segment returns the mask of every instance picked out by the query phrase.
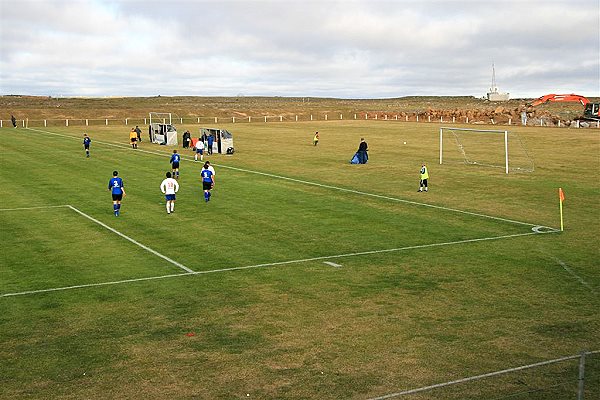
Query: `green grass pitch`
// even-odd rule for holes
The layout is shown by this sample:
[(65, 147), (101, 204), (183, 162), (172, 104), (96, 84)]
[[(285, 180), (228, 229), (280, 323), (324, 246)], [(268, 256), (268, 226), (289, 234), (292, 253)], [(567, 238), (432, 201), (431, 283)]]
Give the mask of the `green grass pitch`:
[[(236, 154), (207, 156), (216, 169), (216, 184), (211, 203), (204, 203), (199, 176), (202, 163), (193, 163), (191, 151), (178, 148), (184, 157), (175, 214), (167, 215), (159, 185), (169, 167), (170, 148), (142, 142), (136, 151), (127, 145), (129, 127), (68, 127), (1, 129), (0, 216), (0, 398), (295, 399), (365, 399), (600, 348), (600, 274), (599, 139), (596, 130), (572, 131), (538, 128), (514, 128), (534, 159), (536, 172), (503, 174), (502, 169), (466, 165), (450, 135), (444, 139), (444, 165), (438, 165), (438, 125), (380, 121), (230, 124), (223, 126), (234, 133)], [(577, 365), (570, 363), (407, 398), (489, 398), (531, 391), (540, 399), (572, 397), (577, 387)], [(107, 184), (113, 170), (118, 170), (127, 191), (120, 218), (114, 217)], [(599, 357), (590, 356), (586, 397), (600, 393)], [(370, 160), (365, 166), (348, 164), (362, 136), (369, 142)], [(417, 193), (420, 163), (430, 166), (430, 193)], [(558, 187), (565, 189), (565, 232), (559, 232)], [(91, 157), (86, 160), (82, 144), (83, 131), (92, 137)], [(476, 143), (483, 154), (494, 154), (496, 144)], [(316, 130), (321, 136), (318, 147), (311, 144)], [(177, 126), (197, 134), (199, 126)]]

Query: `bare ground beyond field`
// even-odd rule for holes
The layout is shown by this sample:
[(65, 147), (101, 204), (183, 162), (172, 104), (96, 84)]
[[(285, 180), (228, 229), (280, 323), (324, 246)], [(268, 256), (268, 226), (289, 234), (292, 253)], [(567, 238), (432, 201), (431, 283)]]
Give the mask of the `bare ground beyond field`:
[[(357, 114), (362, 118), (367, 114), (371, 118), (397, 115), (400, 118), (419, 116), (425, 118), (439, 119), (441, 117), (445, 120), (467, 118), (472, 122), (493, 120), (498, 123), (505, 123), (510, 119), (517, 122), (523, 109), (528, 110), (530, 118), (545, 118), (553, 120), (569, 121), (582, 115), (583, 107), (578, 103), (556, 103), (541, 105), (534, 108), (526, 106), (533, 99), (515, 99), (505, 102), (492, 102), (471, 96), (441, 97), (421, 97), (417, 96), (385, 99), (348, 99), (297, 97), (253, 97), (249, 96), (229, 97), (163, 96), (149, 97), (57, 98), (41, 96), (11, 96), (0, 96), (0, 119), (8, 121), (13, 114), (18, 120), (99, 118), (118, 119), (145, 117), (149, 111), (173, 113), (180, 117), (200, 117), (239, 118), (273, 116), (291, 117), (296, 115), (303, 117), (314, 115)], [(594, 102), (600, 99), (589, 99)]]

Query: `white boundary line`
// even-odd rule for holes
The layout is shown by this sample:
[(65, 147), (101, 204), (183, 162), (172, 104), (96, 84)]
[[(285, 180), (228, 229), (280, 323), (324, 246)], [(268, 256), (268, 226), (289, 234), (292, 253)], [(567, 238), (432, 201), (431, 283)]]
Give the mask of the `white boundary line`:
[(109, 226), (85, 213), (70, 205), (67, 205), (67, 207), (84, 217), (90, 220), (112, 232), (136, 245), (149, 252), (161, 258), (185, 271), (189, 273), (193, 273), (194, 271), (182, 264), (144, 245), (124, 234)]
[(225, 168), (242, 172), (251, 173), (289, 181), (335, 190), (361, 195), (387, 200), (413, 205), (432, 208), (447, 211), (496, 220), (516, 224), (528, 226), (537, 226), (536, 224), (508, 219), (494, 216), (462, 210), (441, 206), (425, 203), (418, 202), (382, 195), (351, 189), (297, 179), (273, 174), (250, 170), (224, 165), (219, 165), (220, 168)]
[(593, 294), (597, 294), (598, 292), (582, 278), (578, 275), (567, 265), (562, 261), (558, 259), (556, 259), (557, 263), (566, 271), (574, 277), (584, 286), (590, 290)]
[[(574, 359), (580, 358), (581, 354), (568, 356), (536, 363), (488, 373), (456, 380), (409, 390), (389, 394), (382, 396), (368, 399), (371, 400), (382, 400), (405, 395), (418, 393), (434, 389), (481, 379), (485, 378), (536, 367)], [(596, 354), (600, 353), (599, 349), (594, 351), (583, 352), (586, 354)]]
[(20, 211), (27, 210), (46, 209), (57, 208), (61, 208), (70, 207), (67, 205), (50, 205), (48, 206), (42, 206), (24, 207), (10, 208), (6, 208), (0, 209), (0, 212), (9, 211)]
[[(450, 242), (411, 246), (399, 248), (377, 250), (325, 256), (294, 260), (237, 267), (216, 269), (205, 271), (194, 271), (121, 233), (70, 205), (64, 205), (60, 207), (67, 207), (98, 224), (137, 245), (186, 271), (186, 273), (142, 278), (137, 278), (118, 281), (45, 289), (14, 293), (1, 294), (0, 297), (5, 297), (72, 289), (116, 284), (189, 275), (195, 275), (273, 266), (331, 259), (408, 250), (468, 243), (548, 233), (560, 232), (553, 228), (476, 213), (406, 200), (349, 189), (291, 178), (267, 173), (222, 165), (218, 166), (243, 172), (250, 173), (321, 187), (336, 190), (363, 195), (415, 205), (455, 212), (512, 223), (534, 227), (532, 232), (483, 238), (472, 239)], [(71, 139), (79, 139), (73, 136), (46, 131), (27, 128), (29, 130)], [(136, 152), (165, 156), (167, 153), (138, 149)], [(108, 142), (97, 141), (95, 142), (123, 149), (127, 146)], [(547, 228), (547, 231), (540, 231), (539, 228)], [(185, 158), (183, 160), (192, 161)]]
[(276, 262), (251, 265), (238, 267), (224, 268), (203, 271), (199, 271), (142, 278), (137, 278), (115, 281), (95, 283), (53, 288), (1, 294), (0, 297), (10, 297), (59, 291), (91, 287), (113, 285), (152, 280), (195, 275), (200, 275), (251, 269), (277, 266), (294, 264), (317, 261), (376, 254), (396, 252), (419, 249), (464, 244), (478, 242), (495, 240), (550, 233), (554, 233), (557, 231), (551, 231), (547, 232), (531, 232), (516, 234), (482, 238), (469, 239), (457, 241), (419, 245), (396, 248), (375, 250), (334, 255), (316, 257)]
[(330, 266), (338, 268), (341, 268), (342, 266), (342, 265), (332, 262), (328, 261), (324, 261), (323, 263)]
[(139, 282), (143, 281), (163, 279), (181, 276), (190, 275), (190, 273), (186, 273), (172, 274), (168, 275), (145, 277), (146, 278), (135, 278), (123, 280), (94, 283), (52, 288), (44, 289), (39, 289), (20, 292), (1, 294), (0, 297), (11, 297), (27, 295), (32, 294), (38, 294), (52, 292), (61, 291), (84, 288), (96, 287), (105, 286), (135, 282)]
[(62, 208), (68, 208), (97, 224), (112, 232), (151, 253), (182, 269), (188, 273), (194, 273), (194, 271), (182, 264), (158, 252), (122, 233), (98, 220), (70, 205), (56, 205), (54, 206), (44, 206), (28, 207), (5, 209), (0, 209), (0, 211), (13, 211), (34, 210), (39, 209)]
[[(215, 164), (215, 166), (240, 172), (255, 174), (288, 181), (334, 190), (366, 196), (387, 200), (418, 206), (427, 207), (452, 212), (516, 224), (528, 226), (540, 226), (536, 224), (478, 213), (441, 206), (413, 201), (351, 189), (292, 178), (274, 174), (219, 164)], [(78, 139), (77, 137), (58, 133), (30, 128), (25, 128), (31, 131), (54, 135), (65, 138)], [(152, 151), (137, 148), (136, 152), (140, 152), (168, 157), (167, 153)], [(127, 146), (109, 142), (95, 141), (98, 143), (123, 149), (127, 148)], [(192, 160), (182, 156), (183, 160), (192, 162)], [(543, 226), (542, 227), (550, 229), (554, 228)]]

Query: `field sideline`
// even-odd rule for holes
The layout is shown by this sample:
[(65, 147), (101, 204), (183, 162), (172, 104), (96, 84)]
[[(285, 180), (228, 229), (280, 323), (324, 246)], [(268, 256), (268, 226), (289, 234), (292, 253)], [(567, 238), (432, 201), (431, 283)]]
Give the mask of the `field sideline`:
[[(0, 366), (0, 398), (285, 398), (362, 399), (599, 348), (598, 287), (599, 172), (593, 150), (600, 148), (597, 133), (579, 132), (575, 143), (562, 132), (540, 128), (515, 128), (536, 157), (536, 172), (504, 175), (497, 170), (463, 165), (459, 151), (445, 153), (445, 165), (437, 165), (437, 127), (366, 121), (227, 126), (236, 135), (234, 156), (212, 155), (217, 182), (212, 203), (201, 202), (198, 164), (185, 152), (175, 214), (167, 216), (158, 186), (168, 168), (169, 149), (143, 142), (136, 152), (125, 144), (127, 132), (117, 127), (91, 128), (92, 157), (84, 159), (80, 128), (2, 129), (1, 209), (3, 251), (0, 269), (0, 356), (9, 362)], [(573, 393), (576, 381), (569, 366), (519, 377), (549, 398)], [(517, 392), (520, 384), (513, 379), (498, 379), (482, 387), (436, 393), (437, 398), (488, 398)], [(114, 218), (105, 186), (113, 169), (118, 169), (128, 189), (121, 218)], [(369, 164), (357, 166), (347, 164), (362, 135), (368, 139), (371, 156)], [(428, 162), (432, 176), (430, 193), (416, 193), (420, 162)], [(558, 233), (557, 186), (566, 189), (566, 232)], [(590, 394), (600, 393), (600, 370), (597, 362), (590, 367)], [(579, 179), (575, 165), (590, 165), (588, 179)], [(315, 129), (323, 137), (317, 148), (309, 143)], [(196, 133), (199, 126), (179, 127)], [(566, 385), (549, 388), (557, 379)]]

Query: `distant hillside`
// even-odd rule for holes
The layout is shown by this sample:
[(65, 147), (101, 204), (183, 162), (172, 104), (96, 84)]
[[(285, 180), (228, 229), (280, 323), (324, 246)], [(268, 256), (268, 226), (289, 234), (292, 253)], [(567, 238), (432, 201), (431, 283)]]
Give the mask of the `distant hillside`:
[[(531, 99), (515, 99), (505, 102), (493, 102), (469, 96), (445, 97), (421, 97), (417, 96), (386, 99), (348, 99), (296, 97), (197, 97), (185, 96), (163, 97), (63, 98), (9, 95), (0, 97), (1, 120), (8, 120), (12, 114), (18, 119), (59, 119), (102, 118), (117, 119), (146, 117), (150, 111), (173, 113), (180, 117), (234, 117), (239, 118), (269, 116), (304, 116), (342, 113), (346, 115), (359, 114), (400, 116), (415, 115), (449, 118), (455, 117), (492, 118), (499, 122), (518, 118), (521, 111)], [(540, 106), (529, 110), (533, 116), (540, 115), (551, 116), (566, 121), (581, 115), (583, 108), (579, 103), (555, 103)]]

